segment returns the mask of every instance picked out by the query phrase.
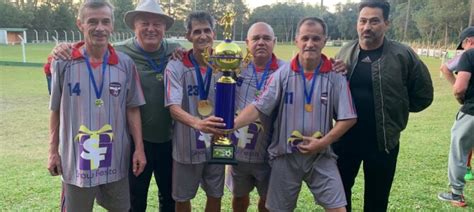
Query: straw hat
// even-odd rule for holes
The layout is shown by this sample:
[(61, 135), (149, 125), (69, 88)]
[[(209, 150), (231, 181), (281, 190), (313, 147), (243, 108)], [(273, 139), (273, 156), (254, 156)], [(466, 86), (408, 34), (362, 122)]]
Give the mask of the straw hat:
[(171, 17), (165, 14), (161, 8), (158, 1), (154, 0), (141, 0), (135, 9), (127, 12), (126, 13), (124, 17), (124, 21), (129, 28), (133, 30), (134, 28), (134, 20), (136, 16), (137, 15), (141, 13), (147, 13), (156, 15), (164, 19), (166, 24), (166, 30), (167, 30), (173, 25), (174, 21)]

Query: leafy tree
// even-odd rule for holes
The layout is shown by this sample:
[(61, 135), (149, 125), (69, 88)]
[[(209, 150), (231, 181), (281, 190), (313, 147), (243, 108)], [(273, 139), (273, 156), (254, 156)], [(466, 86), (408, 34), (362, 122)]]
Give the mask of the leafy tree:
[(0, 17), (0, 27), (3, 28), (13, 28), (28, 27), (29, 25), (29, 21), (32, 20), (28, 18), (26, 13), (22, 10), (10, 3), (4, 2), (0, 2), (0, 13), (2, 17), (1, 19)]
[(111, 0), (111, 2), (114, 6), (115, 10), (114, 11), (114, 20), (115, 18), (114, 29), (116, 31), (128, 31), (130, 30), (125, 24), (123, 20), (124, 16), (127, 11), (132, 10), (135, 8), (133, 4), (132, 0)]
[(59, 30), (68, 30), (77, 29), (75, 23), (77, 11), (76, 13), (71, 4), (69, 3), (59, 3), (53, 11), (51, 19), (51, 23), (52, 29)]
[(358, 16), (358, 4), (356, 3), (348, 3), (346, 4), (340, 4), (336, 5), (336, 20), (335, 22), (340, 33), (341, 38), (345, 40), (351, 40), (357, 38), (357, 32), (356, 27)]
[(51, 28), (51, 24), (50, 20), (52, 19), (52, 12), (53, 12), (50, 8), (53, 6), (49, 3), (44, 3), (46, 4), (43, 4), (38, 8), (34, 11), (33, 17), (34, 17), (31, 23), (33, 29), (44, 30), (49, 29)]

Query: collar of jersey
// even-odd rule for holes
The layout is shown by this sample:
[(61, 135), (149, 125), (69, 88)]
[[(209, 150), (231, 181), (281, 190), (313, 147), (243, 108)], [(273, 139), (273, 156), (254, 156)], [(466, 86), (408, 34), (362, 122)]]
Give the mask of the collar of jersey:
[[(182, 60), (185, 67), (190, 68), (194, 68), (194, 66), (191, 60), (190, 59), (190, 55), (194, 54), (193, 53), (193, 49), (190, 49), (190, 50), (184, 53), (183, 58)], [(212, 49), (211, 52), (212, 54)]]
[[(81, 41), (74, 44), (73, 43), (72, 52), (72, 59), (74, 60), (82, 58), (84, 58), (83, 53), (82, 55), (81, 47), (86, 43), (83, 41)], [(108, 64), (113, 65), (118, 64), (118, 56), (115, 51), (113, 47), (109, 44), (108, 45), (109, 56), (108, 59)]]
[[(332, 64), (330, 60), (323, 54), (321, 54), (321, 58), (323, 63), (320, 69), (319, 73), (327, 73), (331, 71), (332, 69)], [(298, 73), (299, 71), (299, 54), (297, 54), (291, 61), (291, 70)]]
[[(278, 61), (277, 57), (272, 53), (271, 63), (270, 66), (270, 70), (274, 70), (273, 71), (278, 69), (279, 68)], [(261, 68), (260, 67), (256, 67), (256, 71), (259, 72), (261, 72), (265, 70), (265, 67)]]

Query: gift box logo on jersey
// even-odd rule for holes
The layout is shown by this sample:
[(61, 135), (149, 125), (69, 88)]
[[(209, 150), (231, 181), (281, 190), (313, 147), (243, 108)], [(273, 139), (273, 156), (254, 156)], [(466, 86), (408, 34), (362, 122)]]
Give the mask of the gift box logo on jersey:
[(100, 129), (95, 131), (89, 130), (86, 126), (82, 125), (80, 126), (79, 131), (75, 139), (79, 144), (79, 170), (95, 170), (101, 168), (111, 167), (112, 149), (113, 133), (111, 125), (106, 124)]
[(243, 149), (254, 150), (256, 146), (259, 133), (263, 131), (263, 127), (260, 120), (258, 119), (257, 121), (239, 129), (235, 131), (230, 135), (233, 144)]
[(109, 84), (109, 89), (110, 95), (114, 96), (115, 97), (119, 96), (121, 89), (121, 84), (117, 82), (113, 82)]
[(210, 134), (204, 133), (198, 130), (195, 130), (196, 142), (196, 149), (205, 149), (209, 147), (212, 139), (212, 134)]

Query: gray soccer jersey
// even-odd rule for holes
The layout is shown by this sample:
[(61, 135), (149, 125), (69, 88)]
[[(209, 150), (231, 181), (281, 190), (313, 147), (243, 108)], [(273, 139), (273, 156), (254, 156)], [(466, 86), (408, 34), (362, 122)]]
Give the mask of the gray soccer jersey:
[[(168, 107), (172, 105), (180, 105), (182, 109), (191, 115), (196, 117), (203, 118), (198, 113), (199, 91), (198, 84), (194, 67), (190, 60), (189, 56), (192, 54), (192, 50), (183, 55), (183, 61), (174, 60), (169, 62), (165, 71), (165, 106)], [(212, 134), (207, 134), (199, 131), (180, 122), (176, 121), (174, 123), (173, 148), (173, 159), (180, 163), (187, 164), (198, 164), (207, 161), (208, 156), (210, 153), (210, 145)], [(215, 75), (213, 74), (211, 78), (208, 100), (214, 109), (215, 83), (220, 75)], [(205, 73), (201, 72), (204, 79)]]
[[(264, 163), (268, 158), (267, 150), (268, 146), (271, 141), (272, 123), (274, 119), (274, 115), (266, 116), (268, 115), (261, 115), (257, 121), (252, 123), (249, 125), (235, 131), (231, 136), (231, 138), (236, 146), (236, 158), (238, 161), (250, 163)], [(265, 70), (256, 69), (255, 73), (252, 63), (248, 66), (242, 68), (242, 71), (237, 82), (236, 106), (237, 114), (246, 106), (254, 101), (257, 95), (257, 80), (262, 83), (261, 92), (265, 83), (262, 79)], [(273, 74), (279, 67), (283, 66), (286, 62), (279, 60), (273, 55), (271, 62), (269, 65), (269, 71), (265, 79), (269, 79), (271, 74)]]
[[(257, 109), (265, 114), (270, 115), (276, 107), (278, 110), (277, 117), (275, 123), (272, 142), (269, 147), (270, 158), (298, 151), (296, 147), (298, 139), (293, 139), (292, 134), (295, 130), (305, 136), (311, 136), (319, 131), (324, 135), (332, 129), (333, 123), (333, 119), (340, 120), (356, 118), (356, 114), (348, 85), (345, 77), (340, 74), (333, 71), (331, 63), (323, 54), (322, 59), (323, 63), (319, 74), (317, 75), (313, 93), (311, 99), (312, 111), (308, 113), (305, 109), (305, 94), (302, 76), (298, 69), (298, 57), (292, 60), (291, 64), (284, 65), (274, 74), (269, 78), (267, 85), (265, 85), (262, 95), (257, 98), (254, 103)], [(308, 92), (311, 85), (311, 79), (305, 78)]]
[(60, 111), (59, 154), (60, 152), (63, 172), (62, 178), (65, 183), (75, 185), (79, 187), (91, 187), (117, 181), (127, 176), (130, 158), (130, 141), (126, 118), (126, 109), (130, 107), (137, 107), (145, 103), (136, 69), (132, 60), (126, 55), (116, 51), (109, 45), (109, 56), (104, 75), (102, 75), (102, 68), (101, 64), (94, 68), (93, 75), (99, 89), (103, 78), (103, 89), (101, 97), (103, 105), (99, 107), (95, 105), (96, 95), (81, 49), (82, 42), (74, 46), (72, 54), (73, 59), (69, 61), (54, 61), (51, 66), (53, 71), (52, 88), (50, 107), (52, 111)]

